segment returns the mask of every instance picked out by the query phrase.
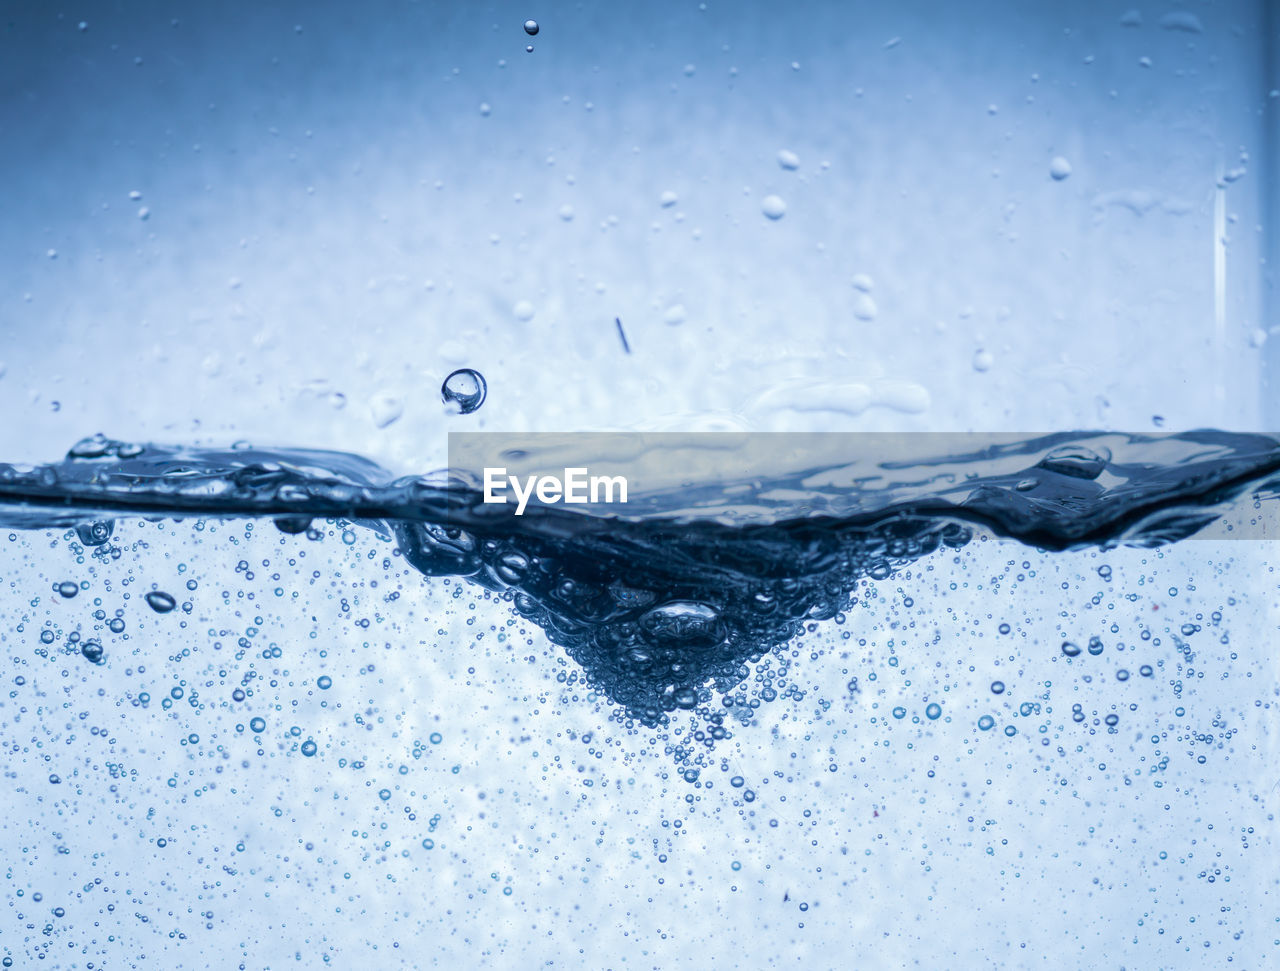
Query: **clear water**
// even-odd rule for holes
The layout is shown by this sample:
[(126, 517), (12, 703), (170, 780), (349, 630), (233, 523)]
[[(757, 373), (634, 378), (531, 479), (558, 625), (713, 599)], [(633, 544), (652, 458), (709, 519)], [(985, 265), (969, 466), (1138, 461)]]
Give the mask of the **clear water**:
[[(258, 963), (336, 959), (350, 945), (423, 955), (501, 953), (517, 939), (560, 955), (556, 934), (605, 927), (619, 901), (668, 901), (638, 910), (614, 946), (651, 933), (654, 965), (702, 939), (689, 914), (699, 908), (744, 908), (775, 922), (755, 953), (775, 962), (858, 925), (884, 895), (908, 898), (927, 927), (945, 907), (991, 908), (985, 942), (1008, 951), (1061, 947), (1101, 919), (1126, 925), (1122, 951), (1174, 961), (1191, 950), (1261, 961), (1276, 947), (1267, 886), (1272, 852), (1277, 686), (1266, 638), (1277, 604), (1240, 578), (1268, 567), (1267, 513), (1280, 469), (1280, 444), (1268, 437), (1202, 432), (1169, 436), (1057, 435), (877, 466), (883, 480), (809, 488), (829, 467), (741, 487), (708, 483), (637, 497), (621, 519), (543, 507), (499, 519), (459, 475), (393, 479), (369, 461), (335, 453), (169, 449), (87, 438), (54, 466), (0, 468), (0, 518), (10, 524), (5, 627), (13, 673), (3, 713), (13, 804), (7, 823), (12, 920), (28, 925), (15, 954), (179, 961), (184, 940)], [(934, 929), (880, 931), (866, 946), (884, 963), (943, 962), (958, 946)], [(1188, 538), (1223, 518), (1236, 524), (1219, 540)], [(1064, 923), (1033, 919), (1049, 899), (1066, 908)]]
[[(1280, 959), (1275, 813), (1280, 790), (1275, 371), (1280, 82), (1276, 4), (1258, 0), (1166, 4), (880, 3), (396, 3), (368, 9), (319, 1), (184, 7), (134, 0), (82, 10), (13, 2), (0, 9), (0, 561), (0, 961), (6, 968), (467, 967), (1274, 967)], [(454, 460), (459, 437), (504, 432), (536, 459), (543, 434), (699, 434), (724, 459), (723, 438), (830, 436), (817, 459), (772, 443), (737, 471), (668, 464), (620, 510), (497, 516), (477, 502), (476, 466)]]

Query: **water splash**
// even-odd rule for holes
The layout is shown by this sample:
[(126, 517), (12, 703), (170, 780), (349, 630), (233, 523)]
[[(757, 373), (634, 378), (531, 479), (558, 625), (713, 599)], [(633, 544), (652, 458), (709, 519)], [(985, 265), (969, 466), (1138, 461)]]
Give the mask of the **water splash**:
[[(962, 547), (978, 529), (1050, 550), (1123, 544), (1151, 546), (1186, 538), (1220, 517), (1225, 506), (1244, 495), (1270, 495), (1280, 468), (1280, 442), (1268, 436), (1202, 431), (1170, 435), (1061, 434), (992, 444), (960, 453), (893, 461), (848, 457), (859, 474), (833, 478), (835, 466), (805, 469), (747, 482), (702, 481), (636, 495), (624, 515), (604, 516), (533, 504), (521, 518), (484, 503), (473, 477), (461, 470), (398, 479), (367, 459), (344, 453), (243, 447), (214, 450), (140, 446), (96, 436), (76, 444), (63, 462), (33, 467), (0, 465), (0, 524), (21, 528), (74, 527), (85, 545), (108, 543), (118, 517), (269, 517), (286, 534), (304, 533), (316, 518), (338, 518), (392, 533), (405, 560), (426, 576), (457, 576), (501, 594), (581, 666), (585, 679), (635, 721), (652, 727), (680, 710), (696, 710), (715, 738), (734, 715), (734, 691), (760, 659), (799, 633), (805, 623), (834, 619), (850, 608), (859, 581), (888, 578), (896, 569), (940, 549)], [(172, 598), (159, 592), (146, 598), (156, 611), (170, 609)]]

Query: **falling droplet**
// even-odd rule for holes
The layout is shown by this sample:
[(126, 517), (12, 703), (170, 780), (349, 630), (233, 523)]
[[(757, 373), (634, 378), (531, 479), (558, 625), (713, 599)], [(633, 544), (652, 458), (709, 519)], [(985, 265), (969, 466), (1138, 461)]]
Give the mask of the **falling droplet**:
[(459, 414), (469, 414), (479, 409), (484, 402), (487, 394), (487, 383), (481, 372), (468, 368), (463, 368), (454, 371), (446, 377), (441, 389), (442, 398), (447, 404), (456, 405)]
[(762, 201), (761, 209), (764, 215), (771, 220), (779, 220), (786, 214), (786, 203), (782, 198), (776, 195), (768, 195)]
[(1065, 158), (1061, 156), (1056, 156), (1051, 160), (1049, 171), (1053, 180), (1058, 181), (1062, 181), (1068, 178), (1072, 173), (1072, 167), (1069, 161)]
[(524, 31), (530, 36), (534, 36), (538, 34), (540, 29), (539, 25), (534, 19), (529, 19), (524, 22), (523, 27)]
[(162, 614), (172, 611), (176, 605), (175, 598), (167, 593), (160, 591), (152, 591), (145, 594), (145, 599), (148, 605), (156, 612)]

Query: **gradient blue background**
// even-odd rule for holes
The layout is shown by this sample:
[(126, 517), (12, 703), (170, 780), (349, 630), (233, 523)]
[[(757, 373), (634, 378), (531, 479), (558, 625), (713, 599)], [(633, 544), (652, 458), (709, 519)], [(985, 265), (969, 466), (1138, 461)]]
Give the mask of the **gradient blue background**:
[[(409, 473), (443, 465), (447, 431), (690, 428), (1028, 431), (1073, 428), (1274, 428), (1276, 143), (1277, 23), (1265, 0), (1143, 5), (1089, 3), (589, 3), (3, 4), (0, 32), (0, 461), (51, 461), (81, 436), (347, 448)], [(0, 953), (43, 966), (494, 966), (705, 967), (1262, 966), (1275, 959), (1275, 594), (1268, 543), (1043, 557), (994, 542), (880, 585), (850, 627), (871, 646), (842, 644), (834, 627), (814, 635), (809, 699), (775, 706), (725, 754), (762, 794), (753, 806), (670, 779), (661, 741), (620, 730), (599, 698), (552, 680), (569, 666), (538, 632), (511, 633), (507, 606), (382, 568), (388, 548), (371, 536), (310, 546), (260, 527), (121, 524), (122, 559), (74, 560), (57, 537), (20, 538), (1, 567), (0, 640), (24, 682), (3, 700), (7, 800), (0, 830)], [(1227, 619), (1198, 639), (1197, 678), (1172, 651), (1132, 721), (1114, 678), (1066, 679), (1056, 652), (1059, 631), (1109, 622), (1174, 631), (1217, 610)], [(94, 671), (31, 659), (37, 626), (96, 630), (92, 596), (113, 609), (133, 581), (181, 591), (197, 577), (189, 629), (130, 607), (128, 635)], [(1124, 735), (1047, 746), (1017, 711), (1049, 680), (1100, 714), (1122, 709)], [(219, 642), (283, 648), (257, 701), (274, 719), (259, 753), (237, 729)], [(474, 416), (445, 414), (440, 380), (459, 365), (483, 370), (491, 395)], [(1024, 729), (1012, 740), (972, 728), (987, 709)], [(49, 597), (50, 584), (67, 577), (91, 584), (70, 607)], [(208, 709), (158, 703), (181, 683), (206, 695)], [(926, 698), (946, 700), (943, 727), (920, 726)], [(1001, 616), (1019, 623), (1014, 648), (990, 635)], [(1012, 685), (1003, 701), (987, 695), (992, 670)], [(1153, 776), (1152, 734), (1173, 768)], [(623, 354), (613, 318), (623, 319), (634, 354)], [(762, 213), (770, 195), (786, 201), (781, 220)], [(297, 755), (303, 737), (321, 742), (315, 760)]]

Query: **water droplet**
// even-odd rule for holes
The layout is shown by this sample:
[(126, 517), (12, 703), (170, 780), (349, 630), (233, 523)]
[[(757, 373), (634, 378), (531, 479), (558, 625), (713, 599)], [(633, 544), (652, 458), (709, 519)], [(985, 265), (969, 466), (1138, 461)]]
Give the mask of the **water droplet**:
[(573, 220), (575, 213), (573, 207), (568, 204), (563, 204), (558, 211), (559, 218), (563, 221), (568, 222)]
[(855, 295), (853, 307), (854, 316), (859, 320), (868, 321), (874, 320), (879, 312), (874, 298), (868, 293), (859, 289)]
[(378, 392), (370, 399), (370, 412), (376, 427), (381, 428), (387, 427), (399, 419), (403, 413), (403, 403), (399, 398), (386, 392)]
[(176, 605), (175, 598), (167, 593), (160, 591), (153, 591), (147, 593), (144, 598), (149, 606), (156, 612), (162, 614), (170, 612)]
[(1072, 167), (1069, 161), (1065, 158), (1061, 156), (1055, 156), (1050, 163), (1049, 171), (1052, 178), (1056, 181), (1062, 181), (1069, 177), (1072, 173)]
[(456, 405), (459, 414), (469, 414), (479, 409), (484, 402), (487, 394), (487, 383), (481, 372), (468, 368), (462, 368), (449, 373), (441, 387), (442, 399), (448, 404)]
[(534, 36), (538, 34), (540, 29), (539, 25), (535, 20), (529, 19), (524, 22), (523, 27), (524, 31), (530, 36)]
[(768, 195), (762, 201), (761, 210), (764, 215), (771, 220), (779, 220), (786, 214), (786, 203), (780, 196), (774, 195)]
[(780, 167), (785, 170), (793, 171), (799, 168), (800, 162), (798, 156), (793, 152), (784, 149), (779, 152), (777, 157)]

